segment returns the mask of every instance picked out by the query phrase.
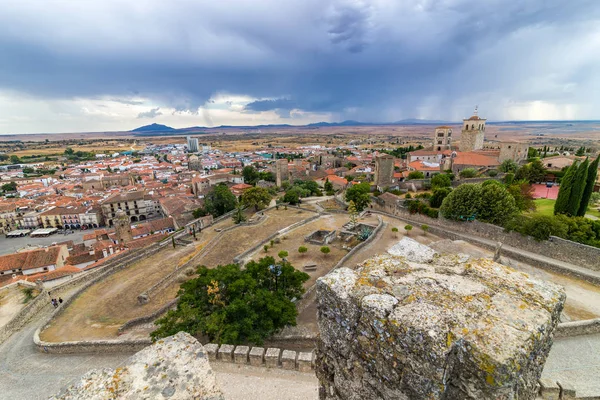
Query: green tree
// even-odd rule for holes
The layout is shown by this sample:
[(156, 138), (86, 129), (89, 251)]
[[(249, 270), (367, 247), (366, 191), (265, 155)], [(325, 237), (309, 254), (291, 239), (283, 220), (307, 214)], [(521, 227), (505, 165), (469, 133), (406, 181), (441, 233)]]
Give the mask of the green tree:
[(234, 212), (232, 218), (235, 224), (239, 224), (245, 221), (246, 221), (246, 216), (245, 216), (242, 204), (238, 202), (237, 204)]
[(392, 227), (391, 231), (393, 232), (395, 237), (397, 237), (397, 235), (398, 231), (399, 231), (397, 227)]
[(576, 216), (584, 216), (587, 210), (594, 188), (597, 175), (597, 172), (600, 160), (600, 154), (589, 166), (585, 188), (582, 194), (581, 199), (580, 205)]
[(408, 175), (408, 180), (424, 179), (425, 177), (422, 171), (411, 171)]
[(297, 310), (292, 299), (301, 297), (304, 292), (303, 285), (309, 278), (307, 274), (296, 270), (289, 262), (275, 263), (274, 257), (265, 257), (257, 261), (250, 261), (243, 270), (238, 264), (231, 264), (214, 268), (198, 267), (198, 277), (182, 283), (176, 310), (172, 310), (156, 322), (158, 329), (150, 334), (153, 340), (172, 335), (183, 330), (193, 335), (206, 335), (211, 342), (232, 344), (251, 343), (260, 345), (264, 340), (287, 326), (296, 324)]
[(242, 171), (242, 175), (245, 183), (251, 185), (255, 185), (258, 180), (260, 179), (260, 175), (258, 171), (252, 166), (245, 166)]
[(326, 180), (324, 184), (324, 189), (327, 195), (332, 195), (334, 194), (334, 190), (333, 185), (326, 177)]
[(64, 152), (65, 155), (70, 156), (74, 155), (75, 152), (74, 151), (71, 147), (67, 147)]
[(429, 226), (425, 224), (424, 224), (420, 226), (423, 231), (425, 235), (429, 230)]
[(500, 172), (508, 173), (510, 172), (514, 173), (518, 170), (518, 166), (517, 163), (510, 159), (507, 159), (503, 161), (499, 167)]
[(292, 205), (297, 205), (300, 201), (300, 192), (298, 188), (294, 187), (288, 189), (282, 199), (283, 201)]
[(542, 182), (545, 178), (547, 171), (545, 167), (542, 162), (538, 158), (529, 164), (530, 167), (529, 170), (528, 182), (533, 183)]
[(507, 173), (504, 178), (504, 182), (506, 185), (510, 185), (514, 181), (515, 175), (514, 173)]
[(3, 184), (1, 187), (1, 188), (3, 192), (13, 192), (17, 190), (17, 186), (16, 182), (8, 182), (10, 183)]
[(237, 201), (235, 196), (225, 184), (218, 184), (206, 195), (205, 202), (205, 207), (206, 211), (216, 217), (218, 217), (231, 211), (236, 207)]
[(322, 252), (324, 256), (325, 255), (329, 254), (331, 250), (330, 249), (328, 246), (323, 246), (320, 248), (321, 254)]
[(433, 190), (433, 193), (429, 200), (430, 206), (434, 208), (439, 208), (442, 204), (443, 200), (449, 195), (452, 190), (450, 188), (446, 187), (440, 187), (442, 188), (437, 188)]
[(359, 184), (350, 186), (346, 191), (345, 197), (347, 202), (353, 201), (356, 207), (357, 212), (361, 212), (363, 210), (368, 206), (371, 201), (370, 194), (370, 187), (369, 183), (364, 182)]
[(350, 219), (350, 222), (354, 225), (356, 224), (358, 216), (358, 214), (354, 201), (351, 200), (349, 203), (347, 211), (348, 211)]
[(577, 214), (580, 208), (583, 193), (586, 187), (589, 163), (589, 160), (586, 158), (578, 167), (574, 177), (568, 203), (566, 210), (566, 214), (573, 216), (577, 216)]
[(269, 246), (268, 245), (264, 245), (263, 248), (264, 252), (267, 253), (269, 249)]
[(581, 147), (579, 148), (578, 148), (575, 155), (578, 156), (584, 156), (586, 150), (585, 147)]
[(287, 255), (289, 255), (287, 251), (283, 250), (279, 252), (278, 255), (281, 259), (283, 259), (287, 257), (289, 256)]
[(480, 206), (477, 213), (477, 219), (499, 225), (503, 225), (515, 215), (518, 211), (513, 196), (507, 191), (505, 187), (500, 184), (490, 184), (486, 185), (482, 185), (481, 194)]
[(298, 249), (298, 252), (302, 255), (304, 255), (306, 252), (307, 254), (308, 248), (304, 246), (300, 246)]
[(482, 189), (481, 185), (473, 184), (463, 184), (455, 189), (444, 199), (440, 209), (443, 217), (455, 220), (460, 220), (476, 214), (479, 210), (481, 206), (481, 193)]
[(413, 226), (409, 224), (404, 227), (404, 228), (407, 233), (407, 235), (408, 237), (410, 232), (413, 228)]
[(533, 197), (534, 190), (532, 185), (530, 185), (527, 181), (523, 180), (521, 181), (514, 182), (507, 187), (508, 192), (512, 195), (515, 200), (515, 204), (517, 208), (521, 211), (531, 211), (535, 210), (535, 203)]
[(17, 155), (11, 155), (10, 157), (10, 161), (12, 164), (16, 164), (20, 163), (21, 160), (20, 159)]
[(267, 207), (271, 201), (272, 197), (267, 188), (253, 187), (245, 191), (242, 196), (242, 204), (248, 207), (254, 207), (256, 211), (263, 209)]
[(459, 172), (459, 176), (462, 178), (473, 178), (477, 176), (478, 174), (477, 170), (473, 168), (466, 168)]
[(437, 174), (432, 177), (431, 181), (431, 185), (433, 189), (440, 188), (449, 187), (452, 185), (450, 177), (446, 174)]
[(561, 181), (558, 194), (557, 199), (554, 206), (554, 214), (562, 214), (567, 213), (569, 200), (571, 195), (572, 188), (574, 179), (578, 169), (578, 165), (575, 161), (567, 170)]

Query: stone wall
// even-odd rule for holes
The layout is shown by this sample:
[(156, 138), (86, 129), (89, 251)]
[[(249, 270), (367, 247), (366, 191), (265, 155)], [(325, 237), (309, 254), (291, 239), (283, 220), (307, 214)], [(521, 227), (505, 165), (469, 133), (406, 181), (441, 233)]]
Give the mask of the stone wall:
[[(378, 256), (364, 262), (358, 270), (340, 268), (317, 281), (318, 319), (320, 333), (317, 350), (316, 371), (321, 386), (319, 396), (321, 400), (362, 399), (515, 399), (533, 400), (538, 394), (538, 383), (566, 297), (562, 289), (555, 285), (534, 280), (490, 260), (475, 260), (465, 256), (442, 256), (418, 249), (403, 256)], [(426, 247), (415, 242), (415, 246)]]
[(50, 298), (45, 290), (42, 290), (35, 298), (31, 300), (8, 322), (0, 329), (0, 343), (2, 343), (12, 335), (17, 332), (34, 316), (42, 309), (45, 307), (50, 307)]
[(595, 319), (569, 322), (559, 324), (556, 333), (556, 337), (567, 337), (585, 335), (592, 334), (596, 334), (600, 333), (600, 317)]
[(175, 298), (164, 305), (154, 312), (144, 316), (132, 319), (124, 323), (118, 330), (118, 334), (120, 335), (133, 328), (137, 326), (140, 326), (154, 321), (171, 309), (176, 307), (179, 298)]
[[(596, 271), (600, 271), (600, 248), (594, 247), (552, 236), (548, 241), (539, 241), (516, 232), (507, 232), (502, 227), (478, 221), (468, 222), (456, 222), (441, 218), (435, 219), (419, 214), (410, 214), (406, 209), (397, 207), (392, 215), (404, 220), (421, 224), (426, 224), (432, 227), (436, 226), (450, 233), (455, 232), (467, 234), (505, 244), (519, 249), (590, 269)], [(389, 208), (384, 208), (373, 202), (373, 210), (389, 213)]]

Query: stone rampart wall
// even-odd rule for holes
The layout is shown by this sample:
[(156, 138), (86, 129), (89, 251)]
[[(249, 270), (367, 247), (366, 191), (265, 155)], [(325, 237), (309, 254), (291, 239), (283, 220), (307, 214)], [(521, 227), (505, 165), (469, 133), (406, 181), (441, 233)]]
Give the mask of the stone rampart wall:
[(150, 314), (140, 317), (132, 319), (124, 323), (118, 330), (119, 335), (123, 334), (124, 332), (137, 326), (143, 325), (152, 322), (171, 309), (175, 307), (178, 301), (178, 298), (175, 298), (157, 310)]
[(8, 322), (0, 329), (0, 343), (2, 343), (13, 334), (18, 331), (34, 316), (42, 309), (50, 306), (50, 298), (45, 290), (42, 290), (35, 298), (31, 300)]
[(600, 317), (595, 319), (569, 322), (559, 324), (555, 333), (555, 337), (566, 337), (600, 333)]
[[(435, 225), (449, 232), (459, 232), (498, 242), (530, 252), (587, 268), (596, 271), (600, 271), (600, 248), (585, 245), (553, 236), (548, 241), (537, 241), (531, 237), (515, 232), (507, 232), (502, 227), (478, 221), (468, 222), (456, 222), (441, 218), (435, 219), (419, 214), (410, 214), (407, 210), (397, 207), (392, 216), (411, 221), (429, 225), (431, 227)], [(389, 214), (389, 210), (383, 210), (378, 204), (373, 204), (373, 210), (380, 210)]]

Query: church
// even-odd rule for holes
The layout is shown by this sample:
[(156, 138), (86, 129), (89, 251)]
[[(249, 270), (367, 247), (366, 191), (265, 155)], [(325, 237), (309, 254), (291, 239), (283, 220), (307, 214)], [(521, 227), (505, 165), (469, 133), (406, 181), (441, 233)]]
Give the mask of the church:
[(428, 148), (408, 153), (407, 160), (408, 171), (421, 171), (426, 178), (442, 171), (450, 170), (457, 175), (464, 169), (473, 168), (481, 172), (497, 169), (502, 162), (508, 159), (512, 160), (519, 164), (524, 162), (527, 158), (528, 147), (527, 143), (509, 142), (485, 142), (486, 119), (479, 116), (477, 106), (472, 116), (463, 120), (460, 135), (457, 146), (453, 137), (453, 129), (449, 126), (439, 126), (434, 129), (432, 145)]

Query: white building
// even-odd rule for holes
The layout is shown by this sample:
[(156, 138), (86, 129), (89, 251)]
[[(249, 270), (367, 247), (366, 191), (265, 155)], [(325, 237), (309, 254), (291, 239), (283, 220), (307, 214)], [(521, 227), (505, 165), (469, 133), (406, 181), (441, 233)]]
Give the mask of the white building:
[(199, 139), (188, 136), (187, 139), (187, 146), (188, 152), (193, 153), (197, 153), (199, 150), (198, 144), (198, 140)]

